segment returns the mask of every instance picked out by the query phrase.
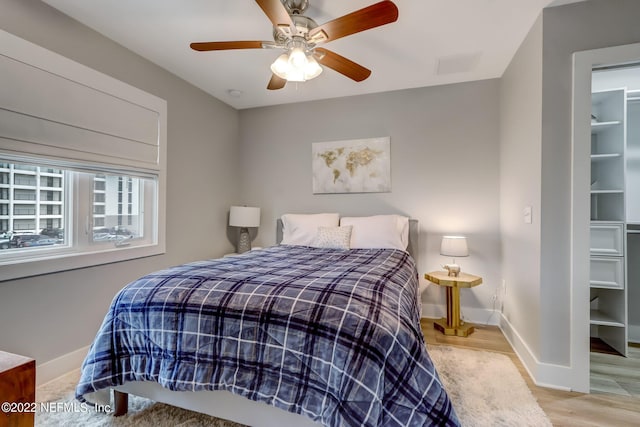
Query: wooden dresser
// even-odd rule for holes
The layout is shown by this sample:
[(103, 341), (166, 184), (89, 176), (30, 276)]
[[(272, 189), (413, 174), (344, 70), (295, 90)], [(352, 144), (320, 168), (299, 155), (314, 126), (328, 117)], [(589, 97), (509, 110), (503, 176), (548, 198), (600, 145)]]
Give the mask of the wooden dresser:
[[(35, 360), (30, 358), (0, 351), (0, 404), (4, 404), (0, 412), (0, 427), (19, 427), (34, 426), (34, 411), (33, 413), (35, 398)], [(26, 403), (27, 412), (16, 412), (16, 409), (24, 408)], [(9, 405), (5, 404), (7, 401)]]

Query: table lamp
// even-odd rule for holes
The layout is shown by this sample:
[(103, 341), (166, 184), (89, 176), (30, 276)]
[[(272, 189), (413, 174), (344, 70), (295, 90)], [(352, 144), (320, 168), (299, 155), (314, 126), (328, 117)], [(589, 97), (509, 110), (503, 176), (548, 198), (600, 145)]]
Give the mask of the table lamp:
[(450, 264), (446, 264), (442, 267), (448, 271), (448, 276), (458, 277), (460, 270), (460, 266), (456, 264), (455, 259), (457, 257), (465, 257), (469, 255), (466, 237), (460, 236), (443, 236), (441, 244), (440, 255), (453, 257), (453, 262)]
[(237, 253), (243, 253), (251, 250), (251, 244), (248, 227), (259, 227), (260, 223), (260, 208), (243, 206), (231, 206), (230, 210), (229, 221), (229, 226), (240, 227), (239, 236), (237, 244)]

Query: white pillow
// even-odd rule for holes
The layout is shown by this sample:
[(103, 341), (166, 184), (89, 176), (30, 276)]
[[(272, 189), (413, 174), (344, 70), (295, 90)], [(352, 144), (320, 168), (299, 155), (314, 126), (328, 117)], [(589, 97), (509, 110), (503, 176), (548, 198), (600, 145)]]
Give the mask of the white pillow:
[(320, 248), (349, 249), (350, 247), (350, 241), (352, 229), (352, 226), (341, 226), (337, 227), (318, 227), (316, 240), (313, 246)]
[(376, 215), (378, 216), (360, 217), (344, 217), (340, 219), (340, 226), (352, 225), (350, 248), (391, 248), (404, 250), (408, 247), (409, 219), (410, 218), (398, 215)]
[(285, 214), (281, 217), (283, 224), (283, 238), (281, 242), (283, 244), (291, 245), (312, 246), (315, 241), (319, 227), (337, 227), (339, 224), (339, 213), (322, 213), (320, 214)]

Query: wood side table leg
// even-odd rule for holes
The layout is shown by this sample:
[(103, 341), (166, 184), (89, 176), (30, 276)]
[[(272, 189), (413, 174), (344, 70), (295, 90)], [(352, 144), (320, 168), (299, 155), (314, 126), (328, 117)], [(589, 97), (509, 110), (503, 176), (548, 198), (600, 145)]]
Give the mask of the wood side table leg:
[(457, 329), (460, 325), (460, 297), (459, 288), (455, 287), (449, 287), (446, 289), (447, 305), (447, 326), (450, 328)]
[(469, 324), (463, 324), (461, 319), (460, 300), (460, 288), (456, 287), (447, 287), (446, 290), (447, 315), (446, 319), (441, 319), (434, 322), (434, 328), (446, 335), (451, 335), (455, 336), (466, 337), (474, 331), (474, 327)]
[(446, 316), (447, 324), (447, 328), (452, 328), (453, 326), (453, 312), (452, 297), (452, 293), (451, 290), (453, 289), (448, 287), (445, 289), (446, 293), (446, 307), (447, 311)]

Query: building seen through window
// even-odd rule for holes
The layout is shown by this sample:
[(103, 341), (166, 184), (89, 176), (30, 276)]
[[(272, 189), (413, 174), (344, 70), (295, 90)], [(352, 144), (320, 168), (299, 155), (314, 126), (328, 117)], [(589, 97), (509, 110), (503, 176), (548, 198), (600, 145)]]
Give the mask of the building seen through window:
[(77, 176), (82, 178), (77, 181), (90, 179), (92, 184), (90, 230), (89, 242), (98, 243), (112, 241), (116, 244), (142, 237), (144, 233), (142, 211), (144, 203), (143, 194), (143, 179), (129, 176), (100, 174), (90, 174), (46, 167), (0, 162), (0, 251), (0, 257), (14, 249), (68, 246), (74, 243), (65, 230), (69, 230), (75, 215), (80, 216), (80, 211), (73, 201), (73, 186), (68, 184)]

